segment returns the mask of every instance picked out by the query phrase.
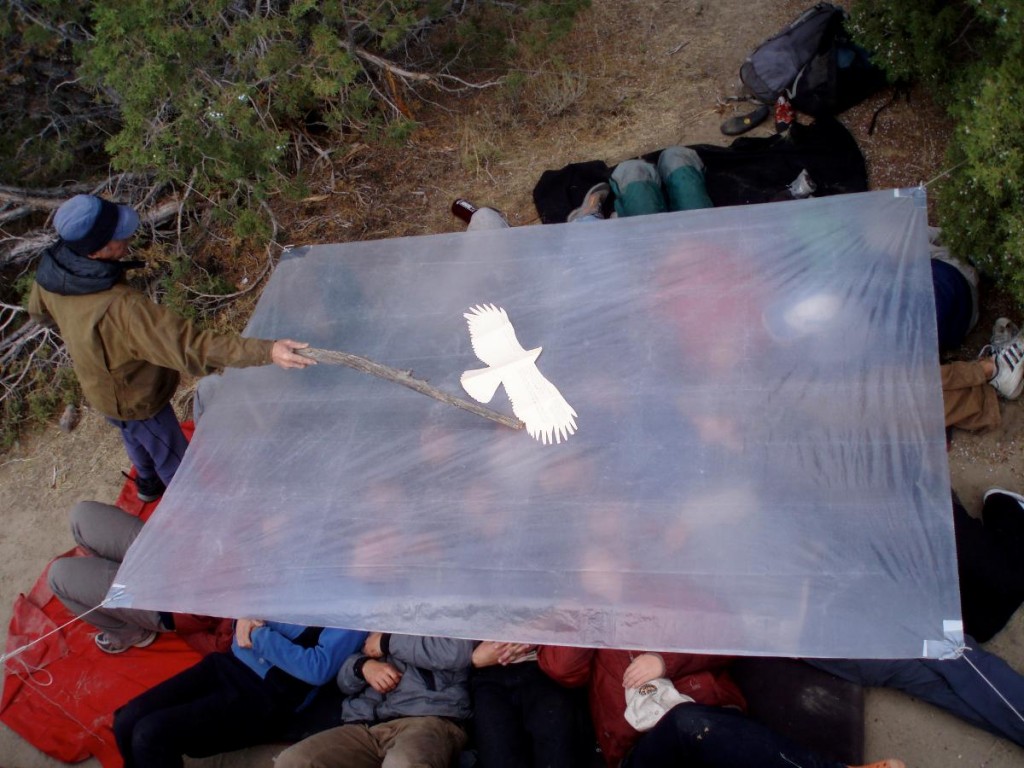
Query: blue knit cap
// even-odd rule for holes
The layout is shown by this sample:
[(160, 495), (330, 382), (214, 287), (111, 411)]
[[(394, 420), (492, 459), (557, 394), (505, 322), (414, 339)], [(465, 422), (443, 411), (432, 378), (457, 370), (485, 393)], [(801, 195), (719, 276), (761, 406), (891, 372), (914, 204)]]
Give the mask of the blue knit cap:
[(135, 210), (128, 206), (118, 205), (93, 195), (75, 195), (61, 205), (54, 216), (54, 225), (58, 234), (72, 251), (83, 256), (88, 256), (100, 250), (113, 240), (126, 240), (134, 234), (139, 225), (139, 217)]

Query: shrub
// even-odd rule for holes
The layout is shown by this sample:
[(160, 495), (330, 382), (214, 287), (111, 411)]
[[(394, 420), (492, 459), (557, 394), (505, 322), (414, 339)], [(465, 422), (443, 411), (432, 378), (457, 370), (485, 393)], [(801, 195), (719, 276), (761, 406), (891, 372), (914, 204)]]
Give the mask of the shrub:
[(1020, 85), (1024, 80), (1024, 0), (863, 0), (854, 8), (852, 30), (860, 42), (872, 51), (874, 60), (885, 68), (891, 80), (914, 80), (929, 88), (955, 119), (955, 132), (948, 151), (948, 166), (952, 169), (937, 187), (938, 206), (945, 240), (955, 253), (968, 259), (991, 276), (1001, 279), (1017, 301), (1024, 302), (1024, 103)]
[[(29, 13), (19, 5), (0, 13), (0, 32), (15, 64), (0, 74), (0, 124), (15, 140), (0, 148), (0, 171), (15, 172), (34, 167), (40, 177), (67, 169), (84, 137), (110, 136), (104, 147), (116, 169), (148, 174), (195, 189), (205, 197), (247, 208), (273, 191), (291, 191), (295, 155), (307, 144), (321, 141), (326, 145), (354, 137), (394, 144), (408, 139), (415, 121), (401, 93), (414, 87), (459, 86), (448, 70), (487, 61), (486, 78), (497, 78), (515, 51), (513, 26), (519, 26), (527, 46), (544, 46), (564, 35), (576, 14), (590, 0), (526, 0), (504, 3), (464, 0), (350, 0), (343, 2), (292, 0), (240, 3), (233, 0), (39, 0)], [(63, 134), (61, 143), (36, 140)], [(433, 36), (441, 42), (437, 52), (428, 41)], [(436, 69), (429, 79), (417, 74)]]

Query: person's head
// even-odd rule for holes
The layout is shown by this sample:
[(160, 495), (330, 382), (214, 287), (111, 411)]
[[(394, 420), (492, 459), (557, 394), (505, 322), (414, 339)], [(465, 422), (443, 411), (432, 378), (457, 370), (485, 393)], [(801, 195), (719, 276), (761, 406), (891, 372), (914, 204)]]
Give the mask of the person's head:
[(127, 253), (128, 242), (139, 226), (139, 217), (135, 210), (128, 206), (115, 204), (94, 195), (81, 195), (73, 196), (59, 207), (54, 218), (54, 226), (58, 234), (69, 248), (78, 255), (98, 260), (115, 261), (122, 259)]

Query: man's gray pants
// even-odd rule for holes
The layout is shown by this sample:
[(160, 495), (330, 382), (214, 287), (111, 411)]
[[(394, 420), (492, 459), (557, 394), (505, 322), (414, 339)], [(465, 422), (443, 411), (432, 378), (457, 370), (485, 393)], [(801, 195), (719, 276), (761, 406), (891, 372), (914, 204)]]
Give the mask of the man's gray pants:
[(68, 610), (85, 621), (120, 640), (130, 641), (142, 632), (153, 631), (166, 631), (158, 612), (132, 609), (102, 608), (88, 612), (102, 602), (114, 580), (117, 571), (129, 547), (143, 526), (143, 521), (114, 506), (94, 501), (81, 501), (70, 512), (72, 533), (77, 544), (87, 551), (87, 555), (61, 558), (52, 563), (47, 576), (50, 588)]

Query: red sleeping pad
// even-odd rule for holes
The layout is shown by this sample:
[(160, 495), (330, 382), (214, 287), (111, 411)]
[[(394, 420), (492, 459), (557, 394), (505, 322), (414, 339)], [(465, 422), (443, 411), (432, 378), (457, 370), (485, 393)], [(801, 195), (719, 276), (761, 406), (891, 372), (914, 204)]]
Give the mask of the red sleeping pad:
[[(19, 595), (14, 606), (5, 653), (11, 653), (68, 622), (72, 623), (5, 662), (3, 694), (0, 704), (0, 720), (42, 752), (70, 764), (95, 756), (105, 768), (119, 768), (123, 765), (111, 730), (113, 712), (138, 694), (199, 661), (200, 655), (173, 632), (161, 633), (156, 642), (145, 649), (133, 649), (115, 656), (101, 653), (92, 641), (97, 629), (82, 621), (76, 621), (49, 589), (46, 579), (47, 566), (28, 595)], [(127, 481), (116, 503), (118, 507), (146, 520), (158, 503), (142, 504), (135, 495), (134, 482)], [(193, 424), (182, 424), (187, 437), (191, 437)], [(83, 554), (77, 548), (67, 554)]]

